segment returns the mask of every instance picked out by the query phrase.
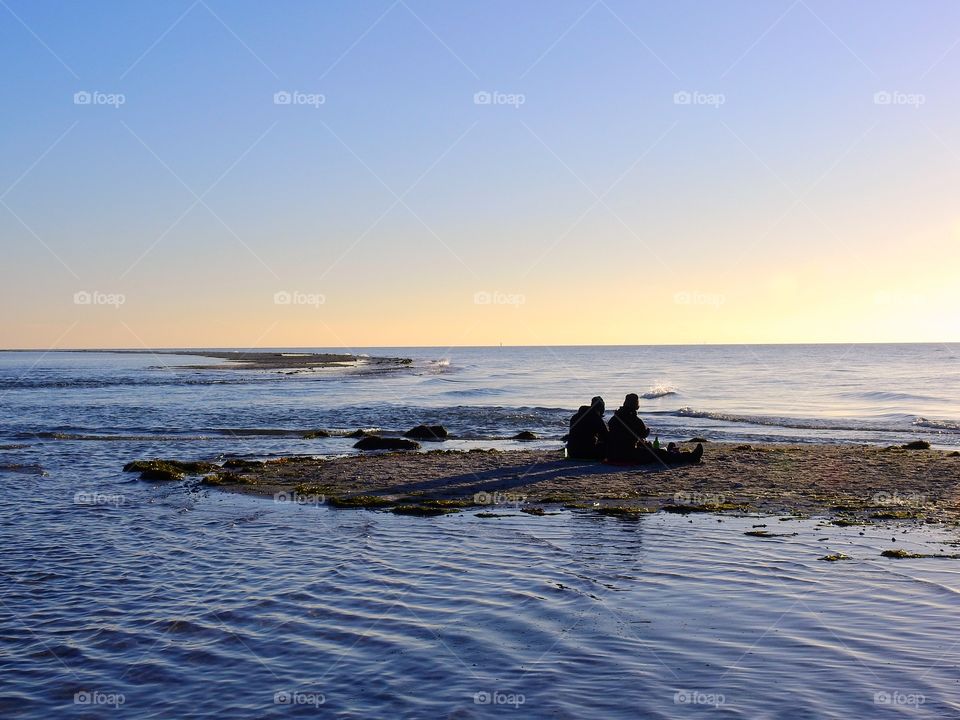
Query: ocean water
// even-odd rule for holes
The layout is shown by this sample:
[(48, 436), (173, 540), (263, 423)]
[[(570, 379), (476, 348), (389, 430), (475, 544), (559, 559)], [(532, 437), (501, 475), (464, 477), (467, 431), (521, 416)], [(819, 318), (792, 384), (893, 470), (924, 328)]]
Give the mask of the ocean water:
[[(956, 528), (891, 524), (862, 529), (822, 526), (814, 519), (683, 517), (660, 514), (629, 522), (582, 513), (479, 519), (471, 512), (430, 520), (234, 496), (187, 482), (151, 485), (120, 471), (130, 459), (158, 456), (192, 459), (351, 452), (348, 439), (302, 440), (302, 430), (373, 428), (398, 433), (419, 422), (443, 422), (455, 437), (449, 447), (520, 446), (505, 438), (524, 428), (542, 435), (542, 446), (557, 447), (571, 410), (601, 392), (612, 410), (626, 391), (646, 394), (641, 412), (662, 439), (703, 435), (714, 441), (792, 440), (887, 444), (922, 438), (944, 448), (960, 446), (960, 384), (956, 345), (784, 347), (397, 349), (366, 352), (414, 357), (413, 366), (383, 375), (327, 371), (291, 374), (177, 368), (197, 357), (88, 353), (0, 353), (0, 717), (560, 717), (960, 717), (960, 645), (955, 638), (960, 561), (940, 559), (897, 561), (878, 556), (887, 547), (932, 553), (955, 550)], [(757, 523), (797, 535), (761, 540), (742, 534)], [(834, 564), (817, 559), (838, 550), (854, 559)]]

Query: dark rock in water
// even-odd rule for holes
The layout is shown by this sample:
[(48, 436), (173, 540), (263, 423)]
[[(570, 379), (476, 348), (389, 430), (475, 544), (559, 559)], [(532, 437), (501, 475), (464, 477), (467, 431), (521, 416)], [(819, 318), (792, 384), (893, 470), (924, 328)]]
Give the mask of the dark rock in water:
[(414, 441), (401, 438), (386, 438), (375, 436), (368, 436), (359, 440), (353, 447), (362, 450), (414, 450), (420, 448), (420, 444)]
[(328, 431), (321, 429), (309, 431), (303, 434), (303, 439), (329, 438), (331, 435)]
[(140, 479), (155, 481), (177, 480), (181, 479), (186, 475), (199, 475), (220, 470), (220, 467), (212, 463), (204, 462), (185, 462), (173, 460), (139, 460), (127, 464), (123, 467), (124, 472), (140, 472)]
[(24, 474), (44, 476), (48, 473), (39, 465), (35, 464), (22, 464), (14, 463), (12, 464), (0, 464), (0, 472), (6, 472)]
[(512, 437), (511, 439), (525, 441), (529, 441), (538, 439), (536, 434), (531, 431), (521, 431)]
[(710, 442), (706, 439), (701, 437), (694, 437), (689, 440), (686, 442), (693, 443), (705, 443)]
[(422, 440), (437, 441), (446, 439), (448, 435), (447, 429), (440, 425), (418, 425), (405, 433), (404, 437)]
[(930, 449), (930, 442), (923, 440), (919, 440), (917, 441), (913, 441), (902, 445), (902, 449), (913, 450), (926, 450)]
[(361, 429), (359, 429), (345, 436), (351, 438), (359, 438), (368, 437), (369, 433)]

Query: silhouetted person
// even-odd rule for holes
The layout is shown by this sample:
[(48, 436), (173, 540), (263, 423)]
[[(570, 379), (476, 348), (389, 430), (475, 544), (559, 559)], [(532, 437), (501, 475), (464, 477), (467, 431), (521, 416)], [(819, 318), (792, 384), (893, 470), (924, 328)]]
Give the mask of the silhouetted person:
[(609, 433), (607, 441), (607, 459), (619, 462), (637, 462), (652, 461), (653, 457), (648, 460), (642, 460), (641, 455), (647, 454), (639, 449), (643, 441), (649, 434), (649, 430), (638, 416), (639, 398), (637, 394), (631, 393), (626, 396), (622, 406), (615, 411), (609, 422)]
[(693, 452), (680, 452), (675, 444), (671, 443), (672, 448), (664, 449), (655, 449), (645, 441), (650, 431), (638, 416), (639, 396), (632, 393), (626, 396), (623, 405), (614, 413), (609, 422), (609, 433), (607, 441), (607, 459), (616, 462), (643, 464), (657, 462), (668, 464), (697, 464), (703, 453), (703, 447), (699, 443)]
[(580, 459), (603, 459), (606, 454), (606, 443), (609, 432), (603, 418), (605, 411), (605, 405), (602, 397), (597, 396), (592, 399), (590, 406), (582, 405), (570, 420), (570, 429), (567, 439), (567, 451), (568, 457)]

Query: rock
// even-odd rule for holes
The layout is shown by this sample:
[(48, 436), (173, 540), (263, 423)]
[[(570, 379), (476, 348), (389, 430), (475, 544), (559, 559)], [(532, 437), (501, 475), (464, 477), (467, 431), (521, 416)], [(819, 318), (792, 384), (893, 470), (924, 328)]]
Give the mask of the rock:
[(239, 459), (235, 458), (226, 460), (223, 464), (223, 468), (246, 469), (254, 469), (264, 467), (264, 462), (262, 461)]
[(139, 472), (141, 480), (160, 481), (179, 480), (188, 475), (199, 475), (220, 470), (220, 467), (212, 463), (204, 462), (184, 462), (173, 460), (161, 460), (138, 460), (127, 464), (123, 467), (124, 472)]
[(525, 441), (529, 441), (538, 439), (536, 434), (530, 431), (521, 431), (512, 437), (511, 439), (516, 440)]
[(362, 450), (415, 450), (420, 448), (419, 443), (413, 441), (401, 438), (386, 438), (375, 436), (366, 436), (353, 445), (354, 448)]
[(908, 450), (926, 450), (930, 449), (930, 442), (923, 440), (919, 440), (917, 441), (913, 441), (902, 445), (902, 448)]
[(321, 429), (309, 431), (303, 434), (303, 439), (307, 439), (328, 438), (332, 436), (328, 431)]
[(960, 457), (960, 451), (953, 451), (946, 456), (948, 457)]
[(420, 440), (435, 441), (441, 441), (447, 438), (448, 434), (447, 430), (442, 425), (434, 425), (430, 426), (422, 425), (418, 425), (405, 433), (404, 437)]
[(345, 436), (351, 438), (359, 438), (368, 437), (370, 434), (360, 428), (355, 431)]
[(701, 437), (694, 437), (689, 440), (686, 442), (693, 443), (705, 443), (710, 442), (706, 439)]

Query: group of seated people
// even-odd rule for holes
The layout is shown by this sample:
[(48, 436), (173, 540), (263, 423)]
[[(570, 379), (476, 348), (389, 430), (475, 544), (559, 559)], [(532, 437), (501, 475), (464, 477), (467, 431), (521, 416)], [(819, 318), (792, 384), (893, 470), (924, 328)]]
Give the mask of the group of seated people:
[(626, 464), (643, 464), (659, 462), (665, 464), (698, 464), (703, 454), (703, 445), (698, 443), (695, 449), (689, 452), (681, 451), (675, 443), (669, 443), (666, 448), (659, 447), (659, 443), (652, 444), (646, 440), (650, 432), (638, 415), (639, 399), (637, 394), (626, 395), (623, 405), (613, 413), (608, 423), (604, 421), (605, 405), (601, 397), (594, 397), (589, 406), (582, 405), (570, 421), (570, 429), (567, 439), (567, 454), (569, 458), (598, 460)]

